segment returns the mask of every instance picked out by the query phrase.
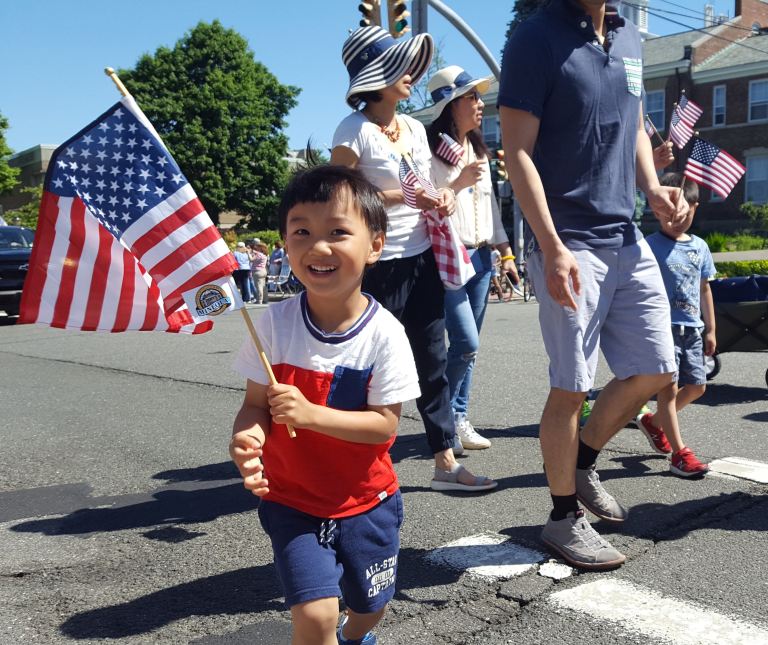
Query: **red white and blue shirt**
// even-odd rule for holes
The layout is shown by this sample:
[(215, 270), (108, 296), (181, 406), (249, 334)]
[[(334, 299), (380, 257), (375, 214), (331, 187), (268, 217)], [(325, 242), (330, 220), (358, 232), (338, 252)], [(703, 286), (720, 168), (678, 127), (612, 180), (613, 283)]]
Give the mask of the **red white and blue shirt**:
[[(257, 333), (278, 382), (295, 385), (310, 402), (342, 410), (365, 410), (369, 405), (381, 406), (401, 403), (420, 397), (418, 378), (410, 345), (402, 325), (370, 296), (368, 307), (349, 329), (341, 333), (325, 333), (311, 321), (305, 293), (270, 306), (256, 322)], [(265, 499), (283, 504), (317, 517), (336, 518), (357, 515), (370, 509), (397, 490), (398, 482), (388, 451), (395, 439), (376, 445), (346, 441), (297, 427), (297, 438), (290, 438), (285, 425), (272, 422), (268, 440), (264, 448), (263, 462), (271, 490)], [(268, 386), (269, 380), (251, 338), (246, 338), (234, 363), (235, 371), (254, 382)]]

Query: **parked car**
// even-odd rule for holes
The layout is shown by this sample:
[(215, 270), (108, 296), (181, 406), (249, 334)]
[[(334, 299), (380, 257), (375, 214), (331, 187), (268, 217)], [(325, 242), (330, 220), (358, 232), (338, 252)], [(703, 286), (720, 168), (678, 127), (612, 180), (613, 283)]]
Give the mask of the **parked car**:
[(34, 232), (27, 228), (16, 226), (0, 226), (0, 310), (4, 310), (8, 316), (18, 316), (23, 285), (27, 274), (34, 236)]

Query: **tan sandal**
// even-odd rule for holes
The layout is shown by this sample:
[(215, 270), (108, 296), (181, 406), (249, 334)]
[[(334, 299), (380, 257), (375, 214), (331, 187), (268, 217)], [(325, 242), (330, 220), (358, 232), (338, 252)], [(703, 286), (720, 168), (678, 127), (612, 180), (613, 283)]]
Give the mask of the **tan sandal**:
[(459, 481), (459, 475), (466, 470), (463, 465), (455, 462), (450, 471), (446, 471), (439, 468), (435, 467), (434, 472), (434, 476), (430, 484), (432, 489), (438, 491), (452, 491), (479, 492), (493, 489), (498, 486), (498, 482), (482, 476), (474, 476), (474, 480), (472, 484), (464, 484)]

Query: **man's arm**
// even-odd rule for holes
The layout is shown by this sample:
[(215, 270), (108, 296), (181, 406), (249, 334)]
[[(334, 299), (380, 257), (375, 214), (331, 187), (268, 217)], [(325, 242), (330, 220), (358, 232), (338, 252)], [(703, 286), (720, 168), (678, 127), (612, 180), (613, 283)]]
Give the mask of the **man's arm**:
[(645, 194), (649, 205), (663, 225), (683, 220), (687, 211), (687, 205), (682, 199), (678, 200), (680, 192), (679, 188), (660, 186), (654, 163), (654, 157), (651, 144), (644, 127), (644, 119), (641, 105), (638, 116), (636, 146), (636, 182), (638, 186)]
[(533, 151), (539, 130), (540, 121), (538, 117), (526, 111), (500, 106), (500, 116), (506, 164), (514, 193), (543, 253), (547, 289), (552, 298), (560, 305), (576, 309), (576, 303), (571, 293), (569, 278), (572, 282), (575, 294), (580, 294), (579, 268), (575, 258), (564, 245), (556, 232), (548, 206), (540, 176), (532, 160)]

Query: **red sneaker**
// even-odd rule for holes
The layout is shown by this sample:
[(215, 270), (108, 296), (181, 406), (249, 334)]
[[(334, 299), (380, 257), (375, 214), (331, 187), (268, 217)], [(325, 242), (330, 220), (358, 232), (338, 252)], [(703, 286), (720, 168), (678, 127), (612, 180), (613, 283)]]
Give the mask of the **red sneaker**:
[(653, 415), (652, 413), (639, 414), (636, 420), (638, 427), (645, 435), (648, 440), (651, 447), (654, 451), (660, 454), (668, 455), (672, 453), (672, 448), (663, 432), (662, 428), (654, 426), (651, 422)]
[(681, 477), (688, 478), (702, 476), (709, 471), (709, 466), (699, 461), (691, 449), (686, 446), (672, 455), (670, 466), (670, 471), (674, 474)]

